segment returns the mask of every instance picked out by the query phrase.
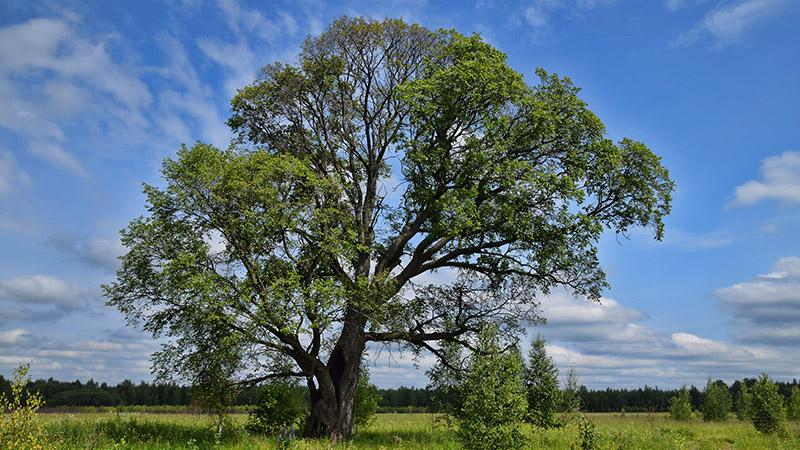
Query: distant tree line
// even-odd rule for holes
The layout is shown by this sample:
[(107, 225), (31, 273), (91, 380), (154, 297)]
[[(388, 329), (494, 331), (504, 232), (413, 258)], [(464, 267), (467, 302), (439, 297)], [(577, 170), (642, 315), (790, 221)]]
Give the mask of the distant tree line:
[[(60, 381), (50, 378), (36, 380), (29, 383), (29, 389), (41, 393), (46, 407), (65, 406), (189, 405), (193, 404), (192, 387), (175, 384), (156, 384), (144, 382), (134, 383), (129, 379), (115, 385), (93, 381)], [(633, 389), (617, 389), (591, 390), (581, 385), (578, 391), (581, 401), (582, 409), (587, 412), (668, 412), (669, 400), (678, 393), (679, 389), (661, 389), (649, 386)], [(397, 388), (379, 388), (377, 392), (380, 397), (378, 409), (400, 411), (404, 408), (418, 410), (432, 406), (432, 389), (402, 386)], [(253, 405), (257, 403), (259, 387), (251, 387), (238, 392), (234, 405)], [(743, 382), (751, 386), (756, 382), (756, 378), (747, 378), (728, 385), (720, 380), (714, 382), (726, 386), (732, 398), (737, 399)], [(688, 389), (691, 405), (694, 410), (700, 410), (703, 402), (703, 391), (692, 385)], [(800, 382), (795, 379), (790, 382), (776, 382), (780, 394), (789, 402), (793, 387), (800, 387)], [(10, 393), (10, 381), (0, 374), (0, 391)]]
[[(174, 384), (157, 384), (144, 382), (134, 383), (130, 380), (126, 380), (115, 385), (110, 385), (104, 382), (100, 384), (92, 379), (86, 382), (76, 381), (61, 381), (48, 378), (29, 382), (27, 388), (42, 395), (45, 407), (70, 406), (120, 406), (141, 405), (145, 406), (166, 405), (189, 405), (193, 403), (191, 387)], [(257, 388), (249, 388), (240, 391), (235, 401), (235, 405), (249, 405), (255, 403), (257, 395)], [(0, 375), (0, 393), (10, 393), (10, 380)]]

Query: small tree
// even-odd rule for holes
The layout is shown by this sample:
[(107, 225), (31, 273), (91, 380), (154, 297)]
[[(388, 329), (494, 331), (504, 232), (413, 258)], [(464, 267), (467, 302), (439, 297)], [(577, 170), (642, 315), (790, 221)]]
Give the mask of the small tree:
[(780, 394), (777, 387), (765, 372), (758, 379), (752, 387), (751, 398), (749, 413), (750, 419), (757, 430), (762, 433), (768, 433), (779, 432), (783, 429), (783, 425), (786, 415), (786, 411), (783, 402), (783, 398)]
[(301, 426), (308, 412), (308, 405), (301, 388), (296, 384), (284, 381), (276, 381), (260, 387), (255, 408), (250, 414), (246, 426), (247, 430), (253, 433), (260, 433), (270, 435), (276, 435), (285, 427), (290, 429)]
[(359, 372), (359, 376), (356, 388), (353, 411), (354, 417), (354, 425), (361, 426), (368, 424), (374, 417), (377, 411), (377, 407), (381, 397), (376, 386), (370, 383), (368, 364), (363, 359)]
[(465, 372), (462, 368), (462, 348), (460, 344), (444, 342), (438, 350), (441, 356), (433, 366), (426, 372), (430, 381), (427, 388), (431, 393), (431, 408), (434, 413), (440, 414), (440, 418), (444, 419), (449, 427), (463, 404), (463, 380)]
[(726, 385), (720, 380), (713, 382), (709, 379), (706, 386), (703, 397), (702, 413), (704, 421), (724, 421), (731, 410), (732, 405), (732, 401)]
[(463, 383), (464, 403), (457, 417), (459, 421), (458, 437), (466, 450), (518, 449), (523, 448), (526, 443), (521, 428), (521, 423), (525, 418), (527, 407), (521, 378), (522, 364), (518, 351), (502, 351), (496, 328), (488, 327), (480, 334), (477, 350), (471, 357), (468, 366), (468, 372)]
[(36, 412), (43, 403), (42, 395), (37, 392), (31, 392), (27, 390), (29, 366), (28, 364), (17, 367), (12, 376), (9, 395), (0, 395), (0, 448), (7, 449), (40, 449), (45, 448), (45, 441), (41, 424), (37, 421)]
[(671, 418), (675, 420), (687, 421), (691, 419), (692, 415), (692, 409), (690, 395), (685, 385), (678, 392), (677, 394), (670, 399), (669, 412)]
[(751, 400), (751, 394), (746, 382), (741, 382), (735, 401), (735, 410), (737, 419), (742, 420), (749, 420), (749, 411)]
[(562, 423), (570, 422), (581, 409), (581, 401), (579, 391), (579, 385), (577, 376), (573, 367), (569, 368), (563, 389), (560, 394), (560, 399), (559, 410), (562, 414)]
[(796, 386), (792, 386), (791, 392), (788, 404), (788, 418), (792, 420), (800, 420), (800, 389)]
[(529, 418), (530, 422), (540, 427), (551, 428), (559, 425), (555, 415), (560, 401), (560, 393), (558, 383), (558, 370), (553, 363), (552, 359), (547, 355), (545, 347), (545, 340), (540, 334), (533, 340), (529, 354), (529, 360), (523, 374), (523, 382), (525, 386), (527, 395)]

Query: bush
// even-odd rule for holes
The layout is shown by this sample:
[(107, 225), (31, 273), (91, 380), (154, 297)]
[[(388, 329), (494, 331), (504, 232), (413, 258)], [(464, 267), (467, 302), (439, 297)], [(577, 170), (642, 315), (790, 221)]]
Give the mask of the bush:
[(763, 373), (752, 387), (750, 407), (748, 411), (751, 420), (754, 426), (759, 432), (767, 434), (767, 433), (782, 432), (786, 414), (783, 402), (783, 398), (779, 392), (777, 387), (767, 375)]
[(730, 412), (732, 407), (732, 401), (726, 385), (721, 381), (713, 382), (709, 379), (704, 392), (702, 409), (703, 419), (706, 421), (722, 421), (726, 420), (727, 416)]
[(41, 394), (27, 391), (29, 365), (22, 365), (15, 370), (12, 376), (10, 394), (6, 395), (0, 395), (0, 449), (41, 449), (46, 448), (44, 432), (36, 416), (36, 412), (43, 403)]
[(285, 382), (275, 382), (262, 386), (259, 390), (256, 407), (250, 414), (245, 428), (252, 433), (271, 435), (276, 435), (281, 432), (283, 428), (300, 427), (308, 411), (308, 406), (303, 391), (299, 386)]
[(478, 351), (471, 356), (463, 388), (465, 394), (463, 407), (458, 414), (459, 428), (457, 435), (464, 448), (468, 450), (518, 449), (525, 447), (525, 439), (521, 429), (521, 423), (526, 416), (527, 404), (521, 378), (522, 362), (518, 351), (502, 353), (496, 329), (487, 328), (479, 336)]
[(690, 420), (692, 416), (692, 409), (690, 395), (685, 385), (677, 394), (670, 399), (669, 414), (672, 419), (684, 421)]
[(362, 426), (371, 422), (377, 412), (378, 404), (381, 398), (375, 385), (370, 384), (368, 365), (363, 362), (360, 367), (354, 399), (353, 414), (353, 418), (355, 426)]
[(792, 386), (791, 392), (788, 404), (788, 418), (792, 420), (800, 420), (800, 389), (796, 386)]
[(585, 416), (586, 415), (581, 414), (578, 424), (579, 429), (580, 445), (580, 450), (594, 450), (597, 446), (595, 439), (595, 431), (596, 427), (594, 423)]

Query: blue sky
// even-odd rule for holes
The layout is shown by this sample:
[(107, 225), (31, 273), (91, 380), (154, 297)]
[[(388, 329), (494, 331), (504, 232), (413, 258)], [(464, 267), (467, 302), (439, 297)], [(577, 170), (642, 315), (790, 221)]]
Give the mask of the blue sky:
[[(662, 157), (678, 185), (664, 243), (653, 242), (646, 231), (634, 231), (628, 240), (609, 235), (600, 242), (601, 257), (612, 285), (600, 306), (556, 292), (541, 302), (548, 324), (540, 328), (559, 367), (574, 366), (581, 381), (591, 387), (700, 384), (708, 377), (729, 380), (766, 371), (778, 378), (800, 377), (800, 170), (800, 28), (800, 4), (792, 0), (555, 0), (452, 2), (424, 1), (266, 2), (191, 0), (164, 2), (38, 2), (10, 0), (0, 6), (0, 372), (7, 375), (19, 362), (33, 362), (33, 376), (108, 380), (150, 379), (148, 355), (157, 344), (127, 326), (119, 314), (103, 305), (99, 284), (112, 278), (121, 249), (117, 232), (132, 218), (143, 213), (142, 182), (159, 183), (160, 160), (175, 153), (180, 144), (201, 140), (224, 146), (231, 137), (224, 123), (229, 113), (228, 102), (235, 90), (254, 80), (260, 67), (276, 60), (292, 62), (305, 35), (319, 33), (338, 15), (395, 16), (433, 28), (454, 28), (465, 34), (477, 32), (508, 55), (510, 65), (531, 80), (536, 66), (571, 77), (614, 139), (626, 136), (643, 141)], [(424, 373), (401, 355), (373, 354), (373, 380), (380, 385), (425, 385)]]

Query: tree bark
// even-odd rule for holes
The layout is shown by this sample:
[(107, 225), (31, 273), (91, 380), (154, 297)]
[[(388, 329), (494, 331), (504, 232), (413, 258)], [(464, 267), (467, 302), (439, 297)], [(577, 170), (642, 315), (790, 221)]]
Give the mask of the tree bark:
[(364, 331), (365, 318), (358, 318), (345, 321), (345, 326), (326, 366), (315, 375), (317, 386), (309, 382), (311, 409), (303, 436), (312, 438), (329, 437), (337, 442), (350, 437), (353, 432), (353, 409), (361, 359), (365, 348)]

